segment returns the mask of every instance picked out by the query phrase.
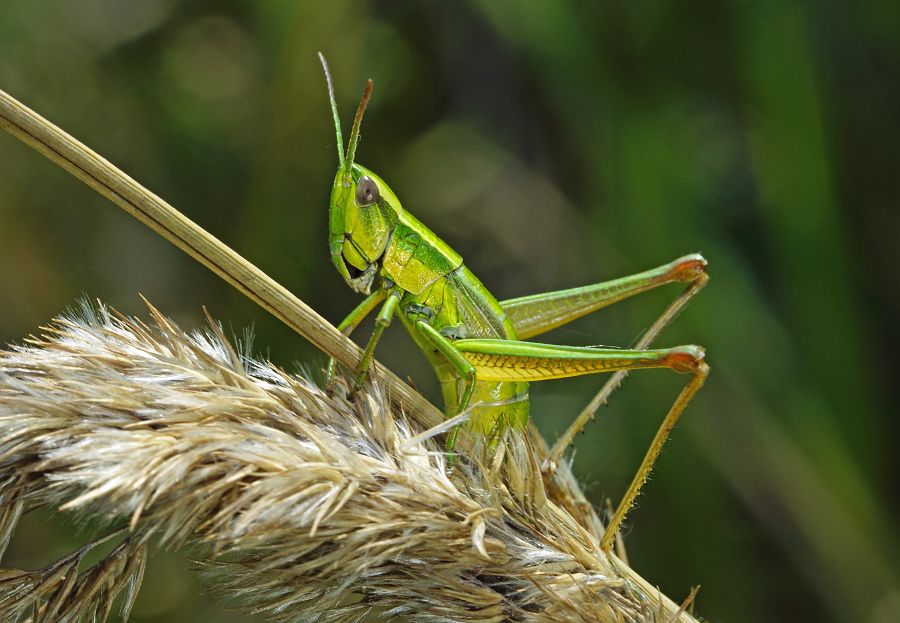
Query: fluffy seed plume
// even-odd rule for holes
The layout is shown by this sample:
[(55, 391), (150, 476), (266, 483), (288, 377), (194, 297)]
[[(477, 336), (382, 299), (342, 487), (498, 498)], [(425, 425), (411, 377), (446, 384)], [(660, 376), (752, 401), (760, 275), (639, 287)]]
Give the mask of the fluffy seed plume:
[(377, 385), (369, 385), (350, 402), (342, 385), (331, 395), (306, 378), (293, 376), (233, 348), (215, 324), (208, 332), (185, 333), (151, 307), (152, 323), (124, 317), (101, 305), (56, 320), (44, 335), (0, 353), (0, 553), (7, 544), (21, 515), (43, 504), (106, 522), (116, 547), (90, 569), (79, 568), (82, 558), (95, 542), (39, 571), (0, 570), (0, 619), (7, 621), (104, 621), (120, 596), (126, 617), (140, 584), (148, 546), (206, 545), (203, 567), (216, 576), (215, 587), (248, 611), (262, 612), (274, 621), (352, 622), (367, 614), (388, 618), (405, 614), (418, 621), (498, 622), (503, 621), (694, 621), (616, 559), (599, 551), (597, 519), (581, 497), (566, 465), (545, 482), (539, 467), (547, 451), (537, 433), (507, 435), (495, 450), (477, 446), (448, 466), (441, 437), (392, 411)]

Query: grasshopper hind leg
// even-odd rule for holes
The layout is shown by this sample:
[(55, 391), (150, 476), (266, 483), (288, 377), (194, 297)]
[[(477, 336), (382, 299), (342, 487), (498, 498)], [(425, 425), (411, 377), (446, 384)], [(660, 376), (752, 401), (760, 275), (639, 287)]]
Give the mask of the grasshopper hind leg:
[(605, 529), (601, 542), (601, 549), (607, 552), (611, 550), (615, 542), (623, 521), (648, 477), (669, 435), (681, 414), (708, 377), (709, 368), (705, 362), (701, 361), (694, 370), (691, 380), (683, 389), (667, 414), (659, 428), (625, 494), (617, 507)]
[[(673, 281), (688, 282), (688, 286), (666, 309), (642, 336), (634, 348), (647, 349), (661, 332), (708, 282), (705, 259), (697, 255), (689, 255), (648, 273), (612, 282), (618, 287), (595, 286), (597, 292), (592, 293), (594, 299), (616, 299), (638, 293), (649, 287)], [(680, 414), (707, 377), (709, 368), (703, 362), (694, 373), (694, 377), (685, 388), (665, 418), (622, 500), (610, 517), (610, 521), (601, 540), (601, 547), (608, 552), (616, 540), (625, 517), (647, 479), (662, 446)], [(546, 472), (552, 471), (574, 439), (594, 417), (597, 410), (606, 403), (628, 374), (629, 370), (620, 370), (610, 378), (553, 446), (546, 456), (542, 469)], [(580, 314), (581, 310), (573, 309), (570, 313), (572, 317)], [(536, 301), (537, 305), (547, 304), (542, 301)], [(591, 301), (598, 308), (597, 301)]]
[(689, 345), (665, 349), (614, 349), (564, 346), (500, 340), (460, 340), (453, 345), (473, 364), (479, 377), (488, 380), (498, 379), (536, 381), (606, 372), (621, 373), (630, 370), (650, 368), (667, 368), (677, 372), (691, 374), (691, 378), (668, 411), (627, 491), (618, 506), (601, 540), (601, 547), (605, 552), (610, 550), (624, 518), (644, 484), (669, 434), (687, 405), (706, 380), (709, 369), (704, 360), (705, 354), (701, 347)]

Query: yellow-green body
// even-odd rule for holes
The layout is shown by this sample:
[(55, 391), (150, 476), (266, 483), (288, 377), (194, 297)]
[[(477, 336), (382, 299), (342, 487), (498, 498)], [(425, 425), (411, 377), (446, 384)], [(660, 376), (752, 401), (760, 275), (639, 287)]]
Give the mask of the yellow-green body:
[[(493, 444), (508, 430), (522, 430), (529, 417), (528, 382), (603, 372), (662, 367), (693, 375), (667, 414), (636, 475), (606, 529), (600, 546), (608, 551), (626, 512), (641, 488), (672, 427), (708, 374), (703, 348), (691, 345), (665, 349), (620, 349), (562, 346), (524, 341), (615, 302), (666, 283), (679, 282), (691, 284), (683, 296), (684, 303), (706, 283), (706, 259), (694, 253), (654, 269), (612, 281), (498, 302), (465, 265), (460, 255), (402, 207), (395, 194), (379, 176), (354, 162), (362, 117), (373, 87), (368, 80), (354, 122), (345, 153), (328, 65), (320, 54), (328, 85), (337, 138), (339, 166), (331, 194), (329, 220), (329, 246), (333, 264), (350, 287), (369, 296), (342, 322), (339, 328), (349, 334), (365, 316), (380, 306), (375, 325), (357, 369), (357, 385), (365, 380), (378, 340), (397, 314), (432, 365), (440, 382), (448, 418), (467, 412), (466, 427), (476, 433), (490, 436)], [(454, 447), (457, 427), (446, 441), (449, 449)], [(662, 325), (675, 315), (662, 315)]]
[[(419, 296), (408, 292), (400, 301), (401, 310), (409, 310), (418, 305), (436, 312), (429, 324), (449, 338), (462, 339), (484, 338), (508, 340), (517, 340), (517, 333), (499, 303), (464, 264), (454, 271), (425, 288)], [(483, 434), (492, 434), (499, 426), (521, 429), (527, 422), (529, 414), (528, 382), (485, 380), (476, 378), (470, 401), (471, 414), (466, 425), (468, 429)], [(459, 412), (462, 378), (454, 366), (415, 330), (413, 322), (419, 312), (400, 313), (401, 320), (429, 360), (440, 382), (446, 412), (450, 418)]]
[(341, 166), (334, 182), (330, 204), (330, 245), (333, 263), (351, 287), (369, 297), (341, 323), (341, 330), (352, 331), (365, 316), (381, 304), (374, 331), (360, 365), (361, 382), (382, 332), (397, 314), (433, 367), (441, 386), (446, 414), (451, 417), (469, 409), (465, 427), (476, 433), (494, 435), (509, 429), (520, 430), (527, 424), (529, 412), (528, 382), (634, 368), (665, 367), (684, 372), (695, 370), (703, 358), (703, 350), (694, 346), (657, 350), (633, 350), (549, 345), (522, 341), (636, 293), (673, 281), (691, 282), (704, 275), (705, 261), (700, 255), (690, 255), (655, 269), (609, 282), (499, 302), (464, 264), (460, 255), (411, 214), (404, 210), (395, 194), (379, 176), (357, 163)]
[[(353, 164), (348, 176), (339, 172), (334, 184), (331, 202), (333, 249), (339, 248), (342, 260), (362, 273), (376, 265), (382, 289), (402, 291), (398, 306), (398, 316), (433, 367), (441, 386), (446, 413), (451, 417), (459, 412), (463, 380), (458, 370), (415, 326), (422, 320), (450, 340), (481, 338), (508, 340), (518, 339), (515, 328), (500, 304), (464, 264), (460, 255), (402, 207), (396, 196), (381, 178), (361, 165)], [(496, 429), (499, 423), (520, 430), (528, 421), (528, 383), (521, 381), (476, 381), (469, 402), (473, 407), (466, 427), (485, 435)], [(374, 181), (380, 191), (380, 201), (368, 207), (355, 210), (345, 208), (353, 199), (356, 186), (364, 175)]]

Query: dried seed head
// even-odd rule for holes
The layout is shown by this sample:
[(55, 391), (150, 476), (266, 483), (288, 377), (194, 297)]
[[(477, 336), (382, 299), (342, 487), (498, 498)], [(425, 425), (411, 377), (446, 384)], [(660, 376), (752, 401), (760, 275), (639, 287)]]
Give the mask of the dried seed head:
[(538, 468), (547, 450), (539, 437), (510, 433), (495, 451), (480, 447), (448, 469), (441, 439), (392, 411), (377, 385), (371, 385), (352, 403), (343, 398), (342, 387), (331, 396), (306, 378), (291, 375), (234, 349), (218, 330), (187, 334), (151, 307), (152, 325), (118, 315), (102, 305), (56, 320), (43, 336), (0, 353), (0, 548), (5, 545), (21, 513), (45, 503), (102, 519), (119, 530), (120, 545), (94, 568), (75, 573), (87, 547), (39, 572), (0, 572), (0, 618), (7, 621), (58, 613), (44, 620), (105, 620), (114, 596), (126, 590), (128, 608), (140, 583), (147, 540), (151, 537), (171, 548), (197, 542), (208, 546), (205, 567), (217, 576), (216, 588), (275, 620), (353, 621), (370, 610), (384, 617), (405, 614), (422, 621), (669, 621), (675, 609), (662, 610), (659, 596), (597, 548), (597, 526), (591, 526), (566, 490), (576, 488), (567, 471), (547, 488)]

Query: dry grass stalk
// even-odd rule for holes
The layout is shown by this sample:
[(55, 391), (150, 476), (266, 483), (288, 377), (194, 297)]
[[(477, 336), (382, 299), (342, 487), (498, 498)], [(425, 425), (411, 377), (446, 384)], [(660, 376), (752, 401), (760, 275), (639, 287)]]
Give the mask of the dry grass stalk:
[[(363, 351), (314, 310), (253, 264), (97, 153), (8, 94), (0, 90), (0, 127), (51, 160), (195, 259), (330, 356), (349, 367), (356, 367)], [(397, 407), (405, 410), (416, 419), (434, 426), (443, 420), (442, 413), (385, 367), (373, 361), (373, 369), (391, 390), (390, 397)]]
[(104, 620), (117, 594), (125, 593), (124, 608), (129, 609), (140, 582), (148, 540), (171, 548), (202, 543), (217, 587), (247, 610), (263, 612), (273, 620), (352, 621), (370, 611), (387, 618), (405, 613), (420, 621), (694, 621), (597, 545), (600, 525), (564, 464), (556, 480), (543, 481), (539, 470), (547, 448), (536, 435), (508, 435), (495, 454), (478, 445), (448, 468), (441, 439), (391, 409), (379, 385), (370, 385), (351, 403), (339, 394), (332, 398), (312, 382), (236, 352), (218, 331), (186, 334), (152, 308), (153, 324), (122, 317), (106, 309), (85, 307), (80, 313), (57, 320), (44, 335), (0, 354), (0, 545), (5, 545), (21, 513), (44, 504), (101, 520), (119, 531), (120, 546), (90, 570), (75, 573), (86, 548), (38, 572), (0, 571), (0, 619), (45, 621)]

